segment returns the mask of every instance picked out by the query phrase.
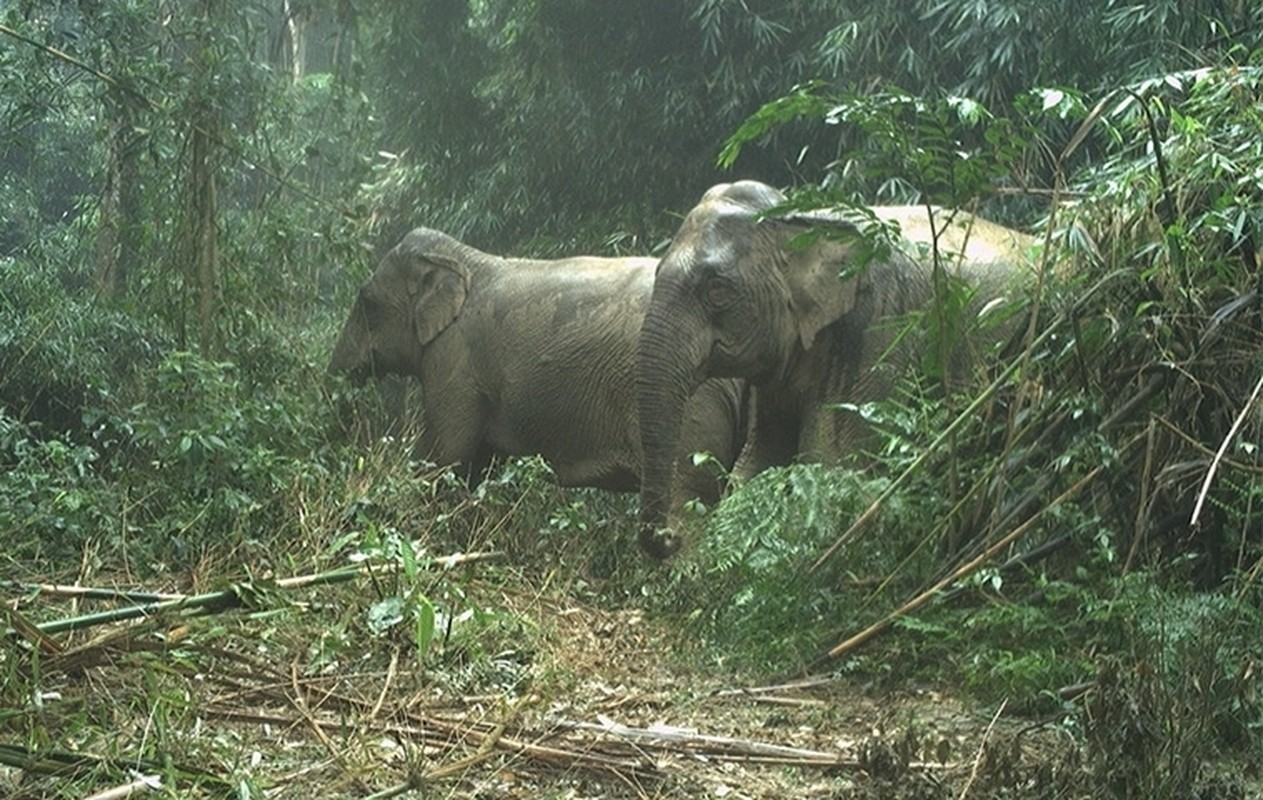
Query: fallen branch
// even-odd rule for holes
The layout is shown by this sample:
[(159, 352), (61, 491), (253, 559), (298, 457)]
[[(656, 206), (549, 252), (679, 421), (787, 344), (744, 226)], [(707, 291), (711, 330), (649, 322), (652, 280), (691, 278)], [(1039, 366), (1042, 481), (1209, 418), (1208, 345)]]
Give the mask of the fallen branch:
[(162, 786), (161, 781), (157, 775), (141, 776), (127, 784), (122, 785), (88, 796), (83, 800), (123, 800), (134, 795), (150, 791), (160, 790)]
[(160, 773), (172, 778), (187, 780), (205, 788), (211, 788), (224, 796), (231, 796), (236, 787), (214, 774), (203, 770), (155, 759), (113, 758), (86, 753), (52, 749), (34, 749), (15, 744), (0, 743), (0, 763), (34, 774), (58, 776), (75, 776), (101, 772), (118, 778), (133, 777), (139, 773), (155, 774)]
[(1007, 697), (997, 709), (985, 731), (979, 746), (968, 778), (957, 799), (964, 800), (977, 778), (986, 752), (986, 747), (995, 726), (1007, 705)]
[[(322, 573), (270, 581), (245, 582), (232, 585), (229, 589), (194, 595), (168, 595), (169, 599), (43, 623), (33, 627), (41, 634), (48, 635), (86, 628), (101, 624), (148, 617), (171, 612), (192, 612), (198, 614), (209, 614), (249, 605), (259, 589), (277, 588), (290, 589), (348, 581), (377, 570), (398, 570), (398, 565), (373, 565), (363, 563)], [(492, 552), (464, 553), (432, 558), (431, 563), (444, 568), (497, 558), (500, 554)], [(5, 637), (21, 635), (31, 639), (16, 626), (6, 628)], [(96, 592), (110, 592), (113, 590), (89, 590)]]
[(60, 644), (45, 633), (36, 625), (28, 620), (18, 611), (5, 605), (0, 605), (0, 615), (7, 619), (10, 627), (6, 629), (8, 634), (19, 634), (25, 639), (33, 644), (43, 653), (47, 655), (55, 655), (61, 652), (62, 648)]
[[(241, 586), (236, 586), (232, 589), (182, 597), (178, 599), (146, 604), (47, 622), (35, 626), (41, 633), (52, 634), (88, 628), (96, 625), (144, 617), (149, 617), (172, 611), (193, 611), (210, 614), (246, 604), (237, 593)], [(16, 632), (9, 628), (5, 636), (11, 636)]]
[(767, 695), (754, 695), (749, 697), (750, 702), (758, 704), (773, 705), (792, 707), (822, 707), (830, 705), (827, 701), (816, 698), (806, 698), (782, 697)]
[(712, 694), (717, 697), (740, 696), (749, 696), (804, 689), (827, 685), (835, 680), (831, 677), (817, 677), (773, 685), (720, 690)]
[(362, 800), (390, 800), (390, 798), (398, 797), (416, 791), (422, 791), (424, 788), (424, 782), (419, 778), (411, 776), (408, 780), (388, 789), (365, 796)]
[(601, 732), (638, 745), (670, 750), (678, 749), (690, 756), (756, 758), (766, 763), (777, 763), (804, 766), (832, 767), (841, 766), (857, 766), (855, 759), (846, 759), (838, 754), (720, 736), (702, 734), (687, 729), (665, 726), (656, 726), (648, 728), (634, 728), (617, 723), (601, 715), (599, 724), (565, 720), (557, 724), (563, 728)]
[(828, 705), (826, 701), (818, 698), (777, 696), (780, 692), (806, 689), (833, 683), (834, 678), (826, 676), (773, 685), (720, 690), (710, 693), (713, 698), (739, 698), (754, 703), (799, 707)]
[(135, 603), (170, 601), (185, 598), (183, 594), (157, 593), (94, 587), (60, 585), (55, 584), (23, 583), (16, 581), (0, 581), (0, 588), (33, 593), (39, 595), (47, 595), (108, 600), (124, 600)]
[[(490, 741), (492, 747), (520, 757), (566, 768), (580, 767), (613, 772), (654, 773), (657, 769), (640, 757), (622, 757), (534, 744), (510, 736), (495, 735), (495, 731), (482, 731), (473, 726), (463, 726), (457, 723), (438, 719), (413, 717), (415, 725), (385, 724), (377, 726), (378, 730), (400, 736), (415, 739), (443, 749), (453, 749), (467, 741), (477, 745)], [(290, 716), (252, 711), (207, 707), (201, 713), (222, 719), (290, 727), (299, 721)], [(351, 731), (362, 732), (364, 727), (350, 723), (311, 717), (308, 723), (332, 731), (342, 732)]]
[(430, 781), (437, 780), (461, 773), (483, 761), (491, 756), (496, 746), (503, 737), (510, 718), (517, 716), (518, 708), (525, 698), (520, 698), (515, 704), (511, 715), (498, 723), (479, 745), (475, 753), (468, 757), (432, 770), (424, 776), (425, 780)]

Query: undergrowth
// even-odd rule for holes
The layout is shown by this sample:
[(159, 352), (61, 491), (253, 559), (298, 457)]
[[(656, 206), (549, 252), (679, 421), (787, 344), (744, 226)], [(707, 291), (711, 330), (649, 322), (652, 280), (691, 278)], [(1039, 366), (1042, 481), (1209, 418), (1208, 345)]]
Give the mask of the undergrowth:
[[(685, 617), (716, 647), (749, 664), (772, 670), (805, 665), (819, 654), (821, 631), (848, 619), (870, 619), (873, 611), (864, 609), (869, 591), (878, 588), (866, 579), (891, 572), (905, 554), (898, 551), (902, 543), (876, 530), (852, 545), (826, 569), (811, 573), (810, 564), (885, 486), (886, 480), (821, 465), (797, 465), (766, 470), (742, 485), (721, 503), (698, 532), (695, 546), (673, 568), (669, 587), (662, 596), (664, 607)], [(890, 525), (910, 524), (924, 509), (900, 500), (887, 519)]]
[[(200, 742), (185, 685), (223, 661), (241, 662), (279, 686), (296, 679), (276, 665), (298, 663), (311, 674), (389, 675), (403, 663), (417, 682), (459, 694), (528, 695), (544, 643), (543, 598), (559, 596), (611, 610), (646, 607), (675, 624), (682, 650), (698, 640), (707, 666), (778, 677), (823, 672), (884, 688), (926, 683), (962, 690), (975, 702), (1056, 725), (1079, 740), (1106, 797), (1192, 796), (1218, 757), (1260, 757), (1260, 572), (1260, 420), (1256, 396), (1263, 344), (1258, 308), (1258, 70), (1244, 67), (1175, 74), (1121, 91), (1097, 120), (1120, 146), (1073, 186), (1076, 201), (1048, 220), (1049, 240), (1065, 256), (1027, 307), (1040, 313), (1031, 334), (982, 370), (977, 392), (1011, 363), (1017, 366), (951, 441), (932, 454), (929, 445), (975, 394), (950, 396), (918, 382), (885, 403), (861, 410), (880, 432), (871, 470), (801, 464), (765, 471), (740, 486), (696, 525), (689, 550), (668, 567), (649, 563), (634, 545), (635, 499), (558, 487), (538, 459), (508, 460), (476, 487), (417, 458), (410, 393), (391, 412), (371, 388), (357, 389), (322, 374), (336, 321), (348, 305), (349, 280), (327, 264), (269, 277), (271, 292), (300, 291), (310, 318), (274, 299), (225, 311), (221, 349), (196, 353), (162, 316), (97, 301), (64, 272), (87, 246), (52, 237), (0, 266), (0, 573), (18, 583), (16, 606), (39, 597), (36, 580), (203, 590), (232, 580), (253, 595), (251, 646), (218, 651), (232, 624), (198, 621), (186, 632), (150, 622), (154, 648), (113, 654), (132, 667), (110, 698), (146, 725), (116, 732), (112, 710), (97, 703), (47, 710), (63, 687), (44, 684), (44, 649), (7, 637), (0, 655), (0, 719), (23, 743), (155, 759), (240, 755), (229, 741)], [(365, 584), (292, 602), (269, 592), (270, 580), (355, 564), (380, 567)], [(925, 120), (928, 146), (949, 148), (979, 132), (967, 119)], [(280, 211), (272, 245), (237, 245), (240, 257), (260, 260), (286, 240)], [(881, 512), (826, 557), (852, 523), (882, 495)], [(444, 566), (443, 556), (494, 553), (468, 573)], [(875, 131), (898, 136), (900, 120), (871, 107)], [(943, 109), (883, 94), (884, 102), (932, 116)], [(1044, 111), (1087, 114), (1087, 104), (1057, 102)], [(948, 164), (984, 157), (981, 144), (974, 153), (952, 151)], [(983, 187), (952, 187), (955, 198), (981, 196)], [(990, 180), (998, 173), (974, 162), (968, 174)], [(250, 292), (239, 274), (230, 285), (238, 299)], [(913, 147), (920, 168), (936, 154)]]

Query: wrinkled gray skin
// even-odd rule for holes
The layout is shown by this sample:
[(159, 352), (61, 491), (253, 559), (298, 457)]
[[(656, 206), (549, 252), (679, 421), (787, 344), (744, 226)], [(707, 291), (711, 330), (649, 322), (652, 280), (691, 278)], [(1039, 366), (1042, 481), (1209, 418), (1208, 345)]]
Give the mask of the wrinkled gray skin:
[[(560, 483), (635, 492), (639, 487), (640, 454), (634, 392), (636, 343), (652, 287), (656, 259), (580, 257), (554, 261), (505, 259), (481, 252), (437, 231), (419, 227), (403, 238), (363, 286), (335, 346), (328, 370), (360, 380), (390, 374), (412, 376), (420, 380), (424, 411), (423, 451), (438, 464), (460, 464), (471, 481), (479, 480), (494, 457), (539, 454), (548, 461)], [(679, 436), (681, 454), (706, 451), (730, 469), (743, 445), (747, 420), (745, 383), (734, 378), (703, 381), (684, 404)], [(720, 489), (714, 469), (692, 468), (691, 463), (681, 468), (679, 495), (714, 502)]]
[[(753, 384), (755, 422), (739, 469), (747, 474), (797, 459), (838, 463), (861, 453), (868, 431), (859, 414), (826, 406), (841, 403), (862, 404), (888, 395), (895, 375), (910, 364), (909, 346), (899, 345), (884, 358), (898, 327), (890, 319), (923, 307), (933, 294), (930, 249), (913, 245), (934, 240), (924, 206), (873, 208), (879, 218), (899, 221), (905, 244), (884, 261), (873, 260), (843, 280), (838, 275), (855, 264), (858, 243), (819, 239), (806, 249), (791, 249), (787, 243), (810, 223), (855, 231), (853, 224), (823, 214), (795, 221), (755, 217), (785, 201), (781, 192), (759, 182), (745, 181), (713, 187), (686, 217), (659, 266), (639, 345), (637, 395), (645, 460), (641, 497), (641, 545), (649, 554), (663, 559), (679, 547), (674, 535), (664, 527), (672, 500), (672, 473), (679, 449), (683, 401), (700, 381), (720, 376), (748, 378)], [(998, 296), (1021, 274), (1033, 239), (968, 214), (935, 209), (941, 263), (978, 287), (975, 306)]]

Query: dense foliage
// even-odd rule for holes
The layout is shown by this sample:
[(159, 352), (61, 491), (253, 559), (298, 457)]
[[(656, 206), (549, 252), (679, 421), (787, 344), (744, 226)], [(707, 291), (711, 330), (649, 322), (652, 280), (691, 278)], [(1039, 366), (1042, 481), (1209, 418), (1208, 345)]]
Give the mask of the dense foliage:
[[(931, 0), (897, 3), (809, 0), (608, 0), (363, 2), (352, 0), (110, 0), (88, 3), (0, 1), (0, 532), (3, 578), (196, 575), (207, 561), (236, 574), (358, 558), (416, 562), (417, 553), (485, 546), (510, 551), (524, 571), (572, 570), (606, 604), (640, 603), (681, 620), (717, 663), (832, 670), (883, 679), (943, 678), (1023, 713), (1065, 713), (1066, 729), (1090, 743), (1113, 796), (1188, 796), (1198, 779), (1171, 755), (1259, 754), (1259, 574), (1263, 572), (1260, 383), (1263, 210), (1263, 4), (1219, 1)], [(698, 545), (668, 569), (643, 566), (631, 542), (632, 499), (552, 487), (542, 464), (521, 461), (474, 490), (415, 462), (406, 415), (322, 373), (338, 325), (377, 254), (419, 223), (443, 229), (487, 250), (527, 254), (652, 252), (709, 184), (739, 176), (791, 187), (798, 207), (896, 201), (964, 206), (1043, 235), (1041, 284), (1024, 303), (1028, 331), (958, 395), (915, 375), (889, 401), (864, 409), (885, 437), (876, 468), (863, 474), (804, 464), (759, 474), (695, 524)], [(450, 663), (505, 649), (530, 626), (470, 604), (458, 588), (429, 592), (406, 580), (379, 590), (367, 624), (376, 634), (404, 621), (423, 652), (446, 620), (463, 613), (478, 620)], [(1091, 719), (1076, 718), (1058, 688), (1096, 680)], [(946, 445), (935, 439), (998, 374), (991, 396)], [(895, 633), (869, 651), (840, 645), (870, 624)], [(934, 338), (957, 335), (929, 314), (907, 325)], [(835, 549), (843, 531), (878, 498), (883, 510)], [(910, 598), (925, 598), (914, 612), (887, 616)]]

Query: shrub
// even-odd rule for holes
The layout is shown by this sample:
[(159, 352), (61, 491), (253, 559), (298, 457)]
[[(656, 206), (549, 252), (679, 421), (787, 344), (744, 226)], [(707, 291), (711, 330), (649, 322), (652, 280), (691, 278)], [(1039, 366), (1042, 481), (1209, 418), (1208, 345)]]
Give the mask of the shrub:
[(728, 496), (705, 523), (694, 551), (677, 563), (673, 580), (661, 599), (666, 606), (689, 616), (715, 645), (766, 665), (781, 667), (815, 657), (826, 631), (863, 617), (871, 586), (866, 579), (889, 574), (916, 544), (906, 535), (893, 535), (895, 531), (920, 531), (904, 523), (927, 509), (905, 499), (893, 503), (878, 523), (815, 572), (807, 569), (885, 486), (885, 479), (850, 470), (806, 464), (765, 470)]
[(89, 432), (83, 416), (90, 409), (111, 403), (114, 396), (125, 390), (127, 379), (136, 370), (154, 364), (170, 343), (168, 337), (136, 317), (101, 307), (69, 289), (47, 271), (18, 260), (0, 260), (0, 339), (0, 404), (13, 419), (39, 423), (44, 431), (65, 433), (81, 439)]
[(1257, 699), (1257, 668), (1263, 653), (1257, 634), (1261, 620), (1256, 607), (1229, 596), (1162, 591), (1144, 578), (1130, 582), (1112, 612), (1126, 638), (1116, 654), (1103, 656), (1095, 687), (1087, 702), (1086, 736), (1090, 759), (1112, 797), (1170, 797), (1199, 796), (1198, 787), (1215, 778), (1208, 768), (1227, 751), (1243, 752), (1248, 758), (1258, 758), (1258, 734), (1263, 722), (1263, 711)]
[(98, 451), (91, 446), (72, 442), (62, 433), (49, 431), (36, 423), (24, 423), (9, 416), (0, 408), (0, 534), (6, 543), (5, 554), (13, 563), (27, 563), (44, 558), (61, 558), (75, 554), (84, 540), (105, 530), (119, 499), (97, 473)]

